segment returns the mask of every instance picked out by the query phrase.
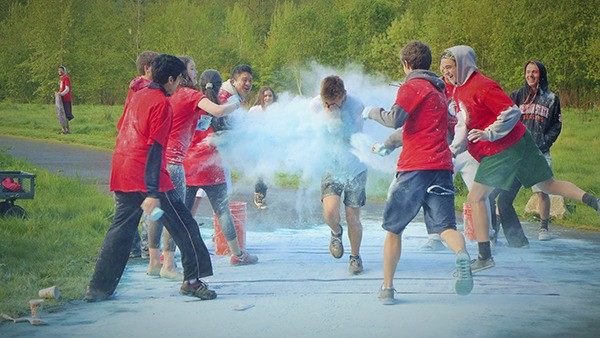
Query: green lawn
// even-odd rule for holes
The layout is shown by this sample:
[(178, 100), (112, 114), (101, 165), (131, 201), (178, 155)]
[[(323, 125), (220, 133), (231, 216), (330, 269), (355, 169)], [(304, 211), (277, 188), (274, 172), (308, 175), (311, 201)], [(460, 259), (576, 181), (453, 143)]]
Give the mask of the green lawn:
[[(114, 206), (112, 196), (98, 191), (97, 187), (74, 179), (56, 176), (45, 170), (35, 168), (26, 162), (14, 159), (0, 149), (0, 169), (5, 170), (20, 170), (36, 174), (34, 199), (19, 199), (14, 203), (24, 208), (29, 215), (29, 219), (25, 220), (9, 217), (0, 217), (0, 311), (13, 316), (22, 314), (28, 310), (28, 301), (36, 297), (39, 289), (55, 285), (59, 286), (63, 298), (61, 302), (73, 299), (82, 299), (84, 288), (91, 276), (98, 251), (109, 225)], [(58, 301), (46, 300), (46, 306), (56, 305)]]

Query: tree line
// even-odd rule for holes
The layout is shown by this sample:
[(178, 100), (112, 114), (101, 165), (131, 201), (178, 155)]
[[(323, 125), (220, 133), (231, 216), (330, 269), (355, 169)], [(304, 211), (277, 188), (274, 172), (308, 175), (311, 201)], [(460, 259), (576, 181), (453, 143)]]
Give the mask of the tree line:
[(140, 52), (147, 50), (193, 57), (197, 70), (218, 69), (226, 80), (232, 68), (239, 63), (251, 64), (255, 72), (255, 87), (269, 85), (280, 91), (302, 93), (301, 71), (312, 62), (336, 68), (358, 63), (368, 74), (381, 74), (392, 80), (401, 80), (404, 76), (398, 54), (400, 48), (409, 41), (418, 39), (430, 44), (434, 57), (431, 71), (439, 73), (437, 58), (447, 47), (466, 44), (474, 48), (480, 70), (500, 83), (507, 93), (523, 85), (523, 67), (530, 58), (546, 64), (551, 90), (559, 93), (563, 106), (590, 108), (598, 105), (600, 94), (600, 0), (506, 0), (237, 0), (3, 0), (0, 9), (0, 100), (15, 102), (51, 102), (53, 93), (58, 87), (57, 66), (65, 65), (72, 77), (75, 104), (119, 104), (124, 101), (129, 81), (136, 75), (135, 60)]

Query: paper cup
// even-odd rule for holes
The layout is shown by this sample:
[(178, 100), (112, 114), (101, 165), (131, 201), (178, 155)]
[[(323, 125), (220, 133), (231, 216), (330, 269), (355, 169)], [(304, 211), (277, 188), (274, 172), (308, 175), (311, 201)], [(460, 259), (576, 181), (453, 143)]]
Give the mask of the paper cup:
[(43, 304), (44, 300), (42, 299), (33, 299), (29, 301), (29, 302), (32, 318), (39, 318), (42, 310), (43, 310)]
[(60, 297), (60, 291), (58, 287), (57, 286), (53, 286), (41, 290), (37, 293), (40, 298), (47, 299), (54, 299), (58, 300)]

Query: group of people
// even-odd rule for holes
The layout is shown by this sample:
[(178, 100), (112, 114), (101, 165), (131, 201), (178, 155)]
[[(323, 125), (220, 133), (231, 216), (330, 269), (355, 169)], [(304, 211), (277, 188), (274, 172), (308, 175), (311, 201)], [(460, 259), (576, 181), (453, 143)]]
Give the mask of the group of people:
[[(546, 121), (552, 108), (543, 108), (549, 102), (558, 105), (558, 98), (547, 89), (545, 70), (540, 62), (528, 62), (525, 71), (528, 87), (515, 92), (514, 100), (505, 94), (497, 83), (481, 74), (476, 67), (474, 50), (467, 46), (456, 46), (443, 51), (440, 60), (441, 77), (430, 71), (432, 55), (428, 45), (414, 40), (401, 49), (400, 57), (406, 77), (389, 111), (378, 107), (366, 107), (359, 97), (347, 93), (342, 78), (334, 75), (322, 79), (319, 95), (310, 102), (310, 111), (323, 117), (324, 125), (318, 131), (333, 151), (321, 180), (321, 196), (324, 220), (330, 229), (329, 249), (332, 256), (339, 259), (344, 255), (341, 209), (343, 203), (350, 247), (349, 272), (356, 275), (363, 271), (360, 249), (363, 234), (359, 211), (366, 202), (367, 167), (351, 151), (350, 138), (361, 131), (366, 118), (397, 130), (385, 143), (374, 145), (373, 152), (386, 156), (394, 148), (402, 146), (394, 178), (388, 191), (382, 227), (387, 231), (384, 246), (383, 283), (378, 295), (384, 304), (394, 304), (394, 277), (402, 250), (402, 232), (422, 208), (428, 233), (439, 236), (456, 255), (456, 294), (467, 295), (473, 290), (473, 273), (495, 266), (490, 247), (491, 202), (495, 188), (510, 192), (515, 186), (536, 187), (543, 193), (560, 195), (585, 203), (600, 213), (600, 200), (569, 182), (555, 180), (544, 152), (548, 151), (560, 131), (560, 126), (550, 135), (533, 138), (524, 123)], [(235, 66), (230, 79), (224, 83), (216, 70), (205, 70), (200, 77), (199, 90), (195, 89), (197, 72), (191, 58), (161, 54), (153, 56), (141, 75), (133, 81), (118, 128), (111, 177), (111, 189), (115, 194), (115, 216), (101, 248), (94, 273), (86, 291), (86, 301), (104, 300), (114, 293), (128, 258), (130, 246), (142, 215), (160, 207), (165, 213), (155, 225), (149, 225), (150, 260), (148, 274), (184, 280), (179, 293), (205, 299), (213, 299), (217, 294), (201, 279), (213, 274), (210, 257), (191, 212), (198, 189), (205, 191), (217, 216), (231, 252), (231, 265), (254, 264), (259, 259), (239, 247), (229, 207), (229, 172), (208, 137), (229, 128), (223, 118), (241, 106), (252, 89), (252, 69), (247, 65)], [(453, 173), (456, 169), (455, 163), (463, 153), (475, 171), (467, 184), (479, 254), (473, 261), (467, 251), (463, 235), (457, 230), (454, 203)], [(183, 274), (178, 274), (170, 254), (161, 267), (157, 260), (161, 226), (167, 229), (174, 243), (165, 245), (168, 251), (177, 245), (181, 251)], [(270, 87), (259, 92), (257, 104), (250, 112), (263, 110), (277, 97)], [(266, 186), (260, 178), (254, 197), (258, 207), (265, 206)], [(500, 207), (502, 222), (510, 222), (510, 216)], [(560, 107), (552, 120), (560, 122)]]

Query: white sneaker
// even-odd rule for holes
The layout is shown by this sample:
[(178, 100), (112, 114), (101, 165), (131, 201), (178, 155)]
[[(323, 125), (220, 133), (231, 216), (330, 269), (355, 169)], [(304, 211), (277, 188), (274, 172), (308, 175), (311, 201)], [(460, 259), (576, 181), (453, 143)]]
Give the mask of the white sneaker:
[(426, 251), (438, 251), (445, 250), (446, 248), (442, 241), (435, 239), (429, 239), (426, 243), (421, 246), (421, 250)]
[(541, 228), (538, 235), (538, 240), (541, 241), (547, 241), (551, 239), (551, 236), (548, 230), (548, 229)]

